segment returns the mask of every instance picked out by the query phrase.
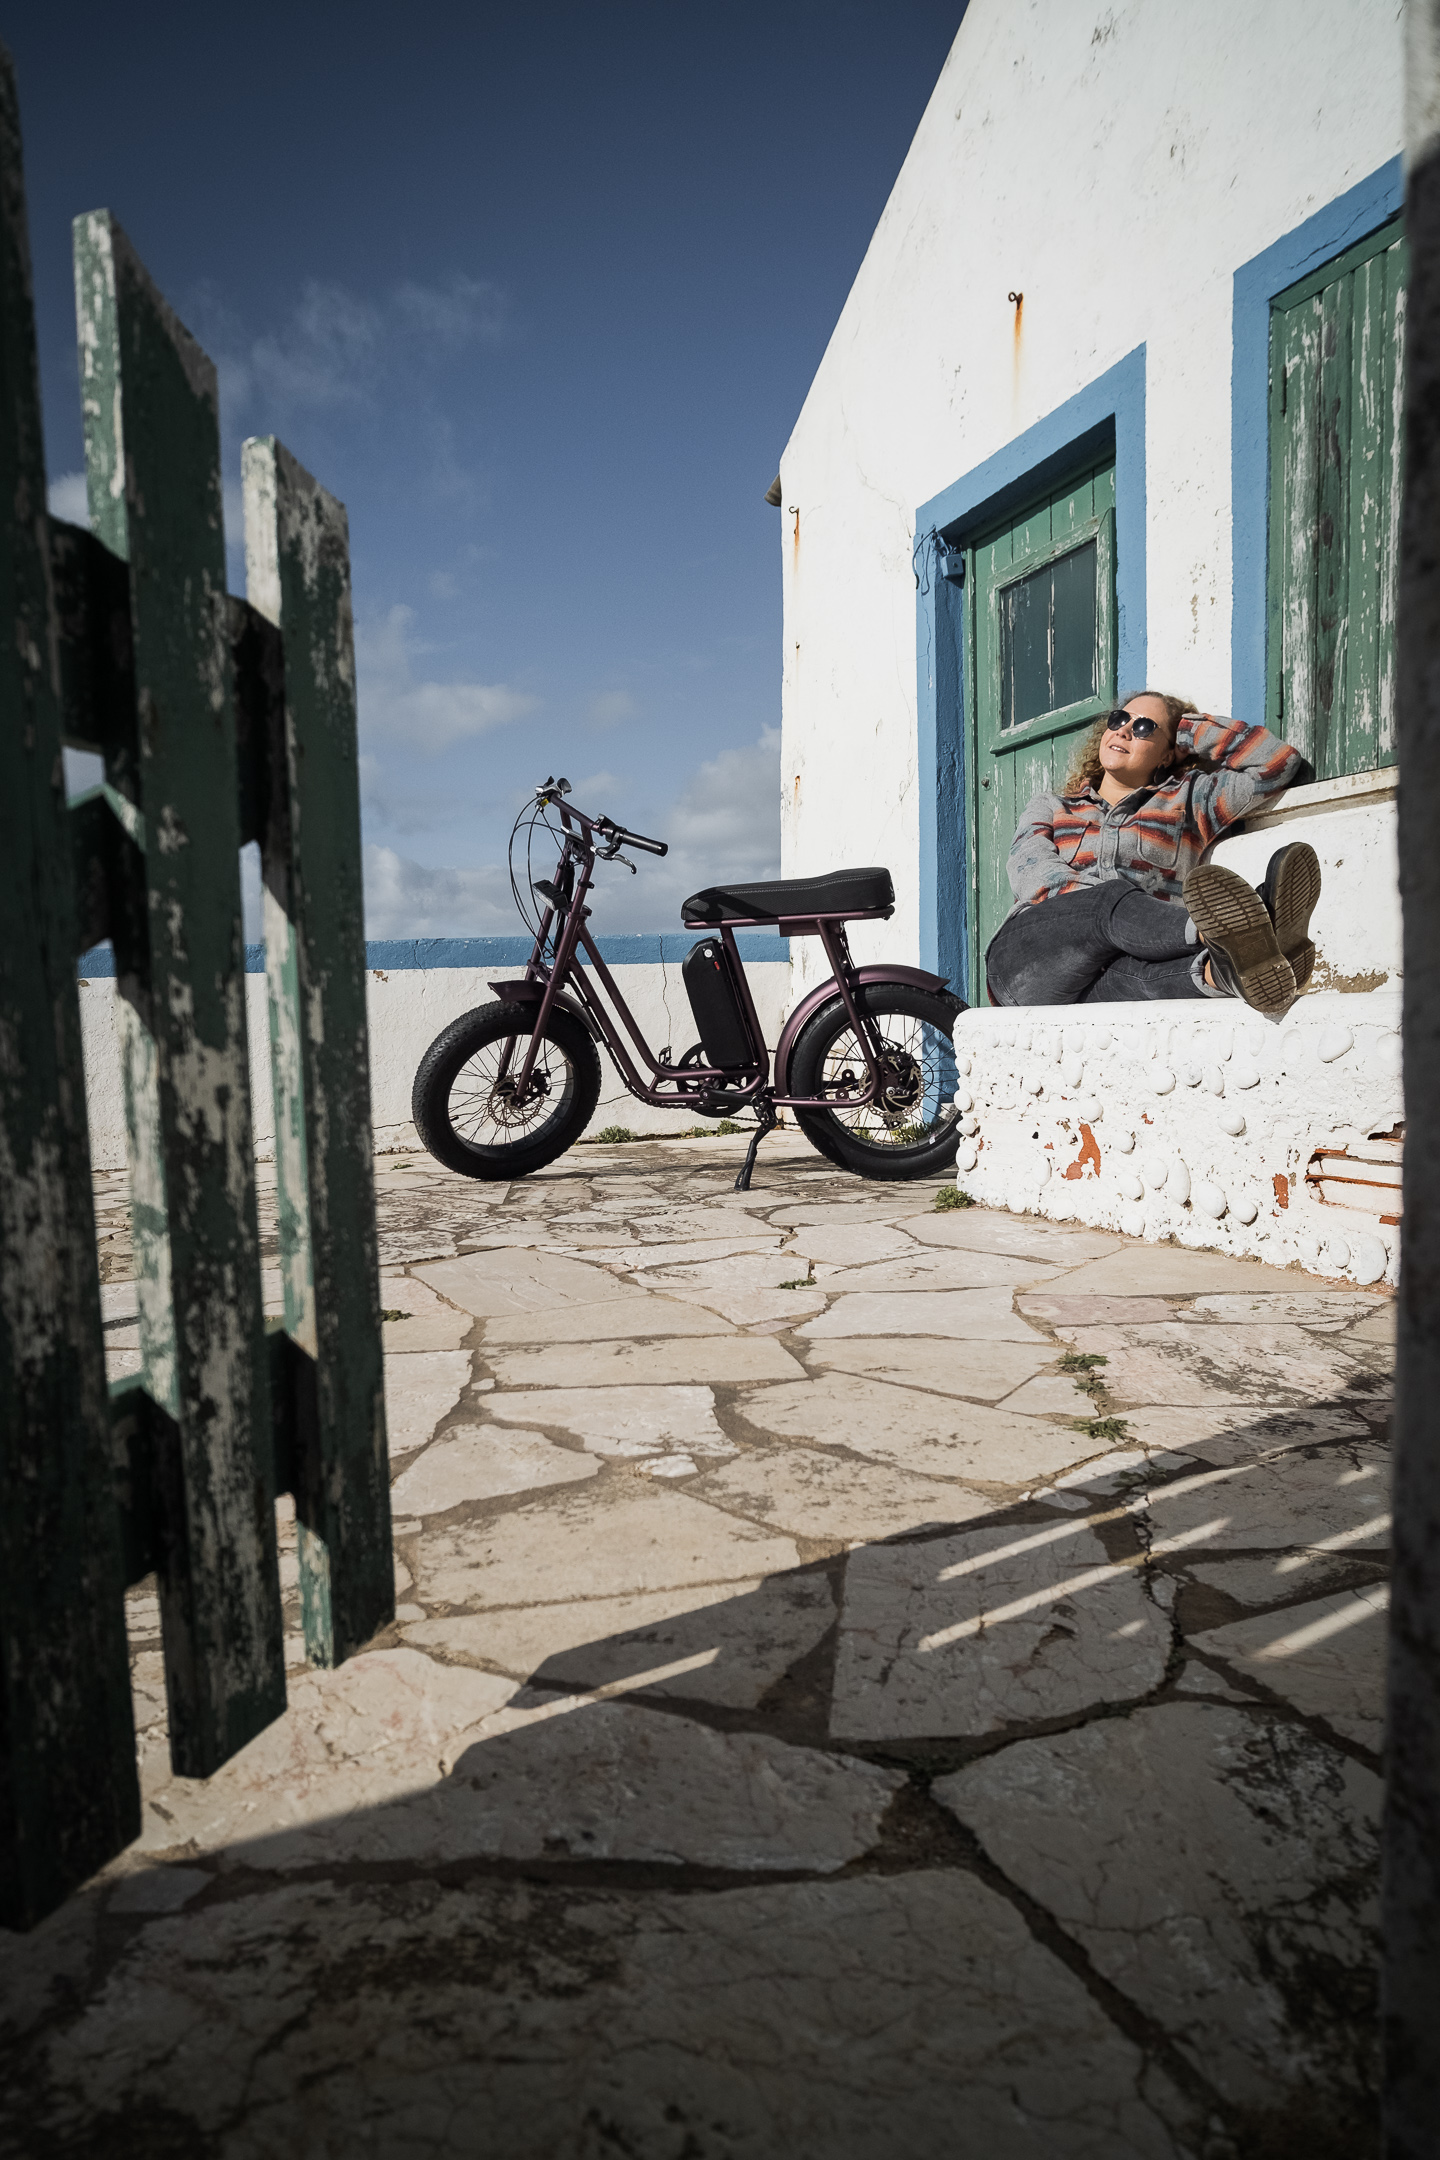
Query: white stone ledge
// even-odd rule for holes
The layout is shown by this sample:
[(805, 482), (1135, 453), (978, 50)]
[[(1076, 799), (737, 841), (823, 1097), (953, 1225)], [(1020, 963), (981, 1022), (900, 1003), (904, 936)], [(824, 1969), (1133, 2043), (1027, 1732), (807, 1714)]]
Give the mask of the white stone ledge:
[(1320, 993), (1304, 997), (1279, 1021), (1267, 1020), (1232, 1001), (1182, 1001), (1086, 1008), (1067, 1006), (968, 1010), (954, 1027), (963, 1134), (956, 1176), (976, 1201), (1190, 1246), (1209, 1248), (1367, 1283), (1398, 1277), (1398, 1229), (1371, 1213), (1322, 1202), (1305, 1183), (1306, 1167), (1318, 1147), (1355, 1149), (1403, 1119), (1399, 992), (1382, 990), (1366, 994)]
[(1264, 810), (1245, 821), (1240, 830), (1256, 831), (1297, 818), (1316, 815), (1339, 808), (1394, 799), (1398, 789), (1398, 768), (1390, 766), (1362, 773), (1294, 787), (1274, 797)]

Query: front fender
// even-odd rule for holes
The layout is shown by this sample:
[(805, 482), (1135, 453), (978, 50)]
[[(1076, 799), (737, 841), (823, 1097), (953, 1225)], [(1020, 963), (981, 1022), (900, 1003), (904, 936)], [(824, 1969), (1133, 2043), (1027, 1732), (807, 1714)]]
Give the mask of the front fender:
[[(547, 986), (543, 983), (527, 978), (504, 981), (491, 981), (488, 986), (504, 1003), (540, 1005)], [(599, 1039), (593, 1021), (574, 997), (558, 990), (552, 1002), (552, 1009), (557, 1006), (563, 1009), (579, 1023), (593, 1039)]]
[[(808, 994), (785, 1021), (775, 1053), (775, 1092), (779, 1095), (790, 1094), (790, 1063), (796, 1041), (805, 1024), (821, 1006), (840, 993), (838, 980), (832, 977)], [(949, 988), (948, 979), (918, 968), (893, 964), (862, 967), (856, 971), (858, 984), (862, 986), (891, 983), (933, 991), (944, 991)]]

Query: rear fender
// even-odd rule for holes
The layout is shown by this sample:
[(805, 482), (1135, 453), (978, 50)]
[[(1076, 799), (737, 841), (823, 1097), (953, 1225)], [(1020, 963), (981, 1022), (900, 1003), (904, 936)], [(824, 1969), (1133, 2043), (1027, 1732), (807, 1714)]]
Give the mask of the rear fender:
[[(806, 1023), (821, 1006), (840, 994), (840, 983), (834, 976), (807, 995), (785, 1022), (775, 1054), (775, 1092), (779, 1095), (790, 1094), (790, 1064), (795, 1044)], [(947, 978), (913, 967), (892, 964), (863, 967), (856, 971), (856, 980), (860, 986), (896, 984), (933, 991), (945, 991), (950, 987)]]
[[(506, 981), (491, 981), (488, 986), (503, 1002), (518, 1005), (531, 1004), (538, 1006), (544, 997), (546, 984), (526, 978)], [(593, 1039), (599, 1039), (593, 1021), (575, 998), (564, 992), (557, 992), (551, 1006), (562, 1008), (580, 1024)]]

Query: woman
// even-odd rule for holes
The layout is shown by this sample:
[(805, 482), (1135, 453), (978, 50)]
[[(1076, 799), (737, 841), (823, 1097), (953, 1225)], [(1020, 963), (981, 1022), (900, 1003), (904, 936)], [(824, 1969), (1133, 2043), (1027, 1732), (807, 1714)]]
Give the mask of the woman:
[(1258, 892), (1235, 873), (1202, 860), (1222, 832), (1294, 781), (1301, 754), (1262, 728), (1210, 717), (1176, 696), (1146, 691), (1097, 721), (1060, 795), (1037, 794), (1021, 819), (1006, 867), (1016, 903), (989, 946), (985, 961), (991, 1002), (1000, 1006), (1236, 996), (1262, 1013), (1283, 1013), (1309, 978), (1315, 958), (1308, 925), (1321, 888), (1314, 848), (1295, 842), (1274, 854)]

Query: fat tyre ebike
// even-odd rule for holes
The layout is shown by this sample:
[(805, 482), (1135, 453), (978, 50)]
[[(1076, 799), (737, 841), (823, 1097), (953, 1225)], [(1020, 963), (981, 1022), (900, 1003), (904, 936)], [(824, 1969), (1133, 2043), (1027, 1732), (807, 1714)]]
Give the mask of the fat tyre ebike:
[[(589, 930), (588, 898), (597, 862), (619, 862), (634, 873), (622, 846), (664, 857), (667, 846), (567, 803), (569, 782), (551, 779), (521, 809), (510, 842), (511, 888), (534, 944), (523, 978), (491, 982), (496, 999), (455, 1019), (428, 1048), (415, 1075), (412, 1108), (418, 1134), (432, 1157), (463, 1176), (510, 1180), (549, 1164), (581, 1138), (596, 1108), (602, 1079), (597, 1043), (604, 1044), (627, 1091), (644, 1103), (716, 1120), (752, 1111), (757, 1124), (736, 1187), (747, 1191), (760, 1141), (785, 1108), (824, 1158), (867, 1179), (904, 1180), (933, 1176), (953, 1163), (959, 1139), (951, 1029), (964, 1004), (937, 975), (904, 965), (854, 965), (845, 924), (892, 916), (895, 896), (889, 870), (869, 866), (814, 877), (708, 887), (683, 903), (684, 924), (705, 932), (681, 966), (699, 1040), (678, 1058), (646, 1043)], [(822, 942), (833, 976), (802, 1000), (783, 1026), (772, 1067), (734, 933), (761, 927)], [(534, 876), (534, 848), (540, 831), (559, 842), (559, 860), (551, 878)]]

